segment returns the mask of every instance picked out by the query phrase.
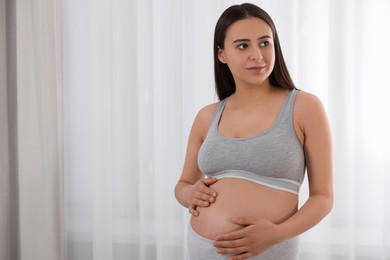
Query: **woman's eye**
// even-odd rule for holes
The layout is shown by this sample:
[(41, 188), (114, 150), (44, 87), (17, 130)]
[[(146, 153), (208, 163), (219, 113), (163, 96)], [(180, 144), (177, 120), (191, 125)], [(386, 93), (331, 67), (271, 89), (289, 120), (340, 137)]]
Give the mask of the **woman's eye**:
[(261, 42), (260, 45), (261, 47), (265, 47), (269, 45), (270, 43), (267, 41), (263, 41), (265, 42)]
[(240, 49), (244, 49), (248, 47), (248, 44), (244, 43), (242, 44), (241, 44), (237, 46), (239, 50)]

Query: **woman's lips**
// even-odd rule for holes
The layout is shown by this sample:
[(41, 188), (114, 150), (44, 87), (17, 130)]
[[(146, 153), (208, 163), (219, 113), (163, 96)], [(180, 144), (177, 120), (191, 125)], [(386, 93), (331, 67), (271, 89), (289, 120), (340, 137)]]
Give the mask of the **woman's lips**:
[(265, 66), (254, 66), (246, 68), (250, 71), (255, 72), (260, 72), (264, 70), (265, 68)]

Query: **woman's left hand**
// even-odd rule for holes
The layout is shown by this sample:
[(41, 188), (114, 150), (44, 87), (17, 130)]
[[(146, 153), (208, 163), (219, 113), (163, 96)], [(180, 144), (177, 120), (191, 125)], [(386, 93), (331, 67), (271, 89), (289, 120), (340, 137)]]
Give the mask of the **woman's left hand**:
[(217, 236), (213, 244), (219, 254), (232, 254), (235, 256), (230, 256), (228, 260), (239, 260), (248, 258), (260, 254), (273, 245), (279, 242), (278, 233), (279, 235), (278, 225), (271, 222), (272, 221), (257, 217), (240, 217), (231, 219), (233, 223), (243, 226), (244, 228)]

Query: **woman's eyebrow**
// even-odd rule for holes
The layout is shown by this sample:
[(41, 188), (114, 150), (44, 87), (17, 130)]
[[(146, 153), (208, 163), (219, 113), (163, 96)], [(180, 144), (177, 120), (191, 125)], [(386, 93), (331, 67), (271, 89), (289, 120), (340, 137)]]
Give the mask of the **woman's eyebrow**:
[[(240, 38), (235, 40), (231, 43), (244, 42), (248, 42), (251, 40), (249, 39), (244, 38)], [(270, 38), (272, 37), (268, 35), (265, 35), (258, 37), (257, 40), (261, 40), (263, 39)]]

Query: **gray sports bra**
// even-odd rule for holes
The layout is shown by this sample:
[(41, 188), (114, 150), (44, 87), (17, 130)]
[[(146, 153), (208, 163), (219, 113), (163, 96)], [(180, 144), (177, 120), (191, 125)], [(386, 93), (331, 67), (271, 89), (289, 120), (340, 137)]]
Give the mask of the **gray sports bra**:
[(273, 188), (297, 194), (303, 181), (306, 167), (304, 153), (302, 147), (297, 138), (293, 124), (293, 110), (295, 98), (298, 91), (294, 89), (290, 91), (284, 103), (281, 111), (277, 119), (269, 129), (255, 136), (246, 138), (231, 138), (222, 136), (218, 131), (218, 126), (228, 98), (221, 101), (215, 112), (206, 137), (202, 145), (198, 154), (198, 164), (201, 171), (207, 176), (219, 179), (224, 178), (238, 178), (247, 180)]

